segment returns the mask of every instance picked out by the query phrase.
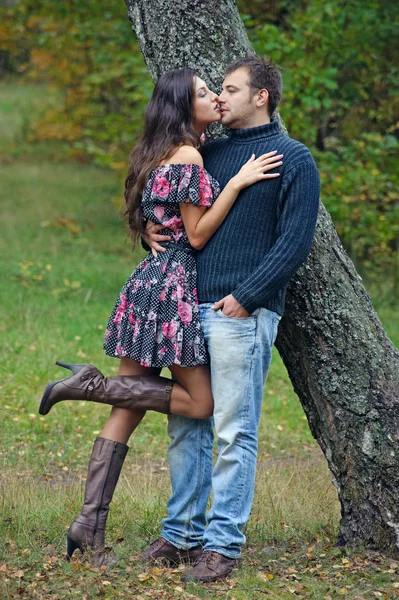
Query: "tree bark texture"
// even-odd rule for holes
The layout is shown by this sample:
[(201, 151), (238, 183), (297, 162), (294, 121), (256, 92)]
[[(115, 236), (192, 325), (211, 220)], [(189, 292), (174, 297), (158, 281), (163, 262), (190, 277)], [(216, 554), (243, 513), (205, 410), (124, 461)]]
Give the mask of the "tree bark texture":
[[(326, 456), (341, 505), (341, 519), (338, 540), (341, 544), (365, 544), (369, 547), (399, 556), (399, 353), (386, 335), (352, 262), (345, 253), (328, 214), (321, 204), (313, 249), (308, 259), (290, 283), (287, 294), (286, 313), (280, 325), (277, 346), (307, 416), (312, 433)], [(235, 4), (232, 0), (125, 0), (132, 26), (136, 34), (148, 68), (154, 79), (165, 70), (181, 66), (193, 66), (214, 90), (220, 90), (225, 66), (236, 58), (253, 52)]]

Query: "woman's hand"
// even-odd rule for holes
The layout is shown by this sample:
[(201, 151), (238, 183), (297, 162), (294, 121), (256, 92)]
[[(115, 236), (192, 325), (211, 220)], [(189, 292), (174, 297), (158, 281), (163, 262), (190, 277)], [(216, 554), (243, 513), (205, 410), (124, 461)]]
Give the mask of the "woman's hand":
[(231, 182), (238, 187), (239, 190), (249, 186), (258, 181), (279, 177), (280, 173), (267, 173), (270, 171), (282, 165), (283, 154), (277, 155), (277, 150), (263, 155), (256, 159), (254, 153), (251, 157), (242, 167), (235, 177), (232, 178)]

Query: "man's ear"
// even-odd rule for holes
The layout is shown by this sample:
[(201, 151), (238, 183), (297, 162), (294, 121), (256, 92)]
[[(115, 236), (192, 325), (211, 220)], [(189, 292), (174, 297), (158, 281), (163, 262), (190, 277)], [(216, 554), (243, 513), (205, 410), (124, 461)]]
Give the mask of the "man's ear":
[(260, 108), (267, 105), (269, 97), (269, 93), (266, 89), (262, 89), (257, 92), (257, 95), (256, 106)]

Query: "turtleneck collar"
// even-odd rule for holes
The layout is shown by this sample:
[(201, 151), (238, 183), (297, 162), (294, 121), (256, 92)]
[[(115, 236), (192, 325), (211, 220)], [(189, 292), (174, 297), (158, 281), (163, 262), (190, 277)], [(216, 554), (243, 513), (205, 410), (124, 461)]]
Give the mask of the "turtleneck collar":
[(243, 129), (237, 129), (231, 130), (230, 138), (236, 142), (255, 140), (259, 138), (271, 137), (272, 136), (281, 133), (277, 120), (273, 119), (270, 123), (255, 127)]

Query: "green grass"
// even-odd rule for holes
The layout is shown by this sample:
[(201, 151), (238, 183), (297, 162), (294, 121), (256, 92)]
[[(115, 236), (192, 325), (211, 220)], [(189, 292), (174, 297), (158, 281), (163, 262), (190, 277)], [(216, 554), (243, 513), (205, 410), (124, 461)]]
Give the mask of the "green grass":
[[(0, 90), (0, 179), (1, 183), (0, 290), (0, 389), (1, 393), (0, 490), (0, 576), (2, 580), (2, 598), (162, 598), (228, 598), (237, 600), (259, 598), (392, 598), (396, 592), (398, 564), (363, 551), (345, 551), (332, 546), (340, 514), (336, 494), (322, 454), (311, 435), (304, 414), (276, 351), (265, 391), (260, 436), (259, 463), (255, 501), (247, 532), (246, 561), (231, 580), (208, 586), (180, 586), (181, 570), (154, 569), (144, 572), (137, 562), (137, 554), (158, 534), (168, 495), (166, 417), (149, 413), (131, 440), (130, 450), (110, 514), (108, 538), (120, 560), (108, 574), (78, 558), (68, 565), (63, 558), (66, 529), (80, 508), (87, 462), (93, 440), (98, 434), (109, 412), (106, 407), (69, 402), (59, 406), (46, 417), (40, 417), (36, 411), (46, 382), (64, 376), (54, 365), (55, 359), (94, 363), (107, 373), (116, 373), (118, 361), (105, 357), (102, 348), (103, 329), (120, 288), (142, 255), (140, 249), (132, 253), (117, 209), (123, 183), (120, 176), (97, 167), (62, 161), (58, 144), (29, 145), (23, 140), (33, 120), (57, 98), (46, 90), (20, 86), (9, 80)], [(398, 310), (383, 304), (379, 313), (394, 342), (399, 343)]]

